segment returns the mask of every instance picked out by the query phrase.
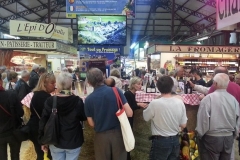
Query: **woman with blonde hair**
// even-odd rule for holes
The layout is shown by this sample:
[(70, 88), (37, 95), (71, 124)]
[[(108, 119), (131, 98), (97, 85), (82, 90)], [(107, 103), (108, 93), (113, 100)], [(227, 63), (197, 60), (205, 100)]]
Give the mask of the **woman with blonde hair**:
[[(146, 108), (147, 106), (147, 104), (145, 103), (137, 103), (136, 101), (135, 94), (136, 96), (136, 91), (140, 91), (142, 86), (142, 79), (138, 77), (132, 77), (130, 80), (129, 86), (129, 90), (124, 93), (125, 96), (129, 105), (133, 111), (135, 110), (138, 109), (142, 108)], [(134, 111), (132, 117), (128, 117), (129, 121), (130, 124), (133, 129), (133, 123), (134, 115)], [(127, 155), (127, 160), (131, 160), (130, 153), (129, 151)]]
[[(57, 96), (57, 100), (56, 104), (57, 112), (59, 119), (58, 121), (59, 125), (59, 137), (58, 144), (54, 145), (49, 145), (50, 150), (52, 156), (54, 160), (78, 160), (79, 155), (80, 153), (81, 147), (84, 141), (83, 134), (82, 126), (80, 121), (84, 121), (87, 119), (85, 115), (84, 109), (84, 105), (82, 100), (79, 96), (73, 95), (71, 91), (72, 83), (73, 79), (71, 73), (63, 72), (58, 75), (57, 80), (57, 89), (60, 93), (55, 96)], [(53, 97), (51, 97), (46, 100), (44, 109), (41, 118), (39, 125), (39, 140), (44, 134), (44, 128), (49, 118), (52, 111), (53, 105)], [(43, 144), (42, 147), (43, 150), (46, 150), (48, 146)]]
[(37, 154), (37, 160), (42, 160), (43, 158), (44, 153), (41, 149), (41, 145), (38, 142), (38, 137), (39, 121), (42, 114), (43, 108), (44, 108), (44, 104), (47, 98), (51, 97), (51, 93), (55, 90), (55, 86), (56, 80), (54, 74), (46, 73), (45, 73), (41, 75), (37, 85), (33, 90), (34, 94), (31, 101), (30, 106), (30, 110), (31, 114), (30, 119), (27, 124), (30, 128), (30, 139), (33, 143)]

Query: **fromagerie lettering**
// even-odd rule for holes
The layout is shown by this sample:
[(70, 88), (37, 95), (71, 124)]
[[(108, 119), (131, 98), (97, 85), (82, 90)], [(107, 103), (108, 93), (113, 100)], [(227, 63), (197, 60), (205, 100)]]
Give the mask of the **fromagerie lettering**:
[(26, 23), (22, 24), (24, 23), (19, 23), (17, 28), (17, 32), (22, 32), (30, 34), (33, 33), (40, 32), (38, 33), (44, 32), (46, 34), (52, 34), (53, 32), (61, 35), (64, 35), (65, 33), (62, 29), (58, 29), (55, 24), (52, 23), (48, 24), (34, 23), (36, 24), (26, 22)]

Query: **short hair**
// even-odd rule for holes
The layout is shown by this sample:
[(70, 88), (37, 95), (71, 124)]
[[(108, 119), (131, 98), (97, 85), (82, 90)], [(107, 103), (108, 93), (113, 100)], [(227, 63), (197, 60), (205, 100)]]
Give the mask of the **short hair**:
[(24, 77), (30, 76), (30, 74), (27, 70), (23, 70), (21, 73), (21, 78), (26, 78)]
[(175, 75), (175, 71), (173, 70), (169, 72), (169, 76), (174, 76)]
[(62, 70), (62, 71), (67, 72), (68, 72), (68, 70), (65, 66)]
[(196, 69), (194, 69), (189, 72), (192, 74), (196, 74), (200, 76), (201, 78), (202, 76), (202, 75), (200, 71)]
[(37, 64), (33, 64), (32, 69), (33, 70), (39, 69), (40, 66)]
[(57, 88), (59, 91), (64, 90), (70, 90), (72, 85), (72, 80), (73, 82), (72, 75), (70, 73), (66, 72), (62, 72), (58, 75), (56, 83), (57, 87)]
[(118, 78), (120, 78), (121, 77), (120, 72), (118, 69), (112, 69), (110, 73), (110, 76), (114, 76)]
[(157, 87), (159, 91), (163, 94), (167, 94), (172, 92), (172, 90), (174, 83), (171, 77), (169, 76), (163, 76), (159, 78), (157, 82)]
[(18, 76), (18, 74), (16, 72), (12, 71), (10, 71), (7, 75), (7, 80), (10, 81), (17, 78)]
[(166, 71), (166, 69), (164, 68), (160, 68), (160, 73), (163, 75), (165, 75)]
[(47, 92), (47, 88), (45, 87), (47, 82), (56, 82), (56, 79), (53, 73), (45, 73), (41, 75), (38, 82), (36, 86), (33, 90), (34, 91), (43, 91)]
[(2, 79), (2, 74), (0, 72), (0, 82)]
[(91, 86), (96, 87), (102, 85), (104, 81), (103, 73), (100, 69), (96, 68), (91, 68), (87, 73), (87, 79), (90, 85), (93, 85)]
[(130, 80), (129, 84), (129, 88), (130, 90), (134, 88), (134, 85), (142, 81), (142, 79), (138, 77), (132, 77)]
[[(116, 84), (114, 79), (110, 77), (106, 79), (105, 79), (104, 83), (108, 86), (111, 87), (115, 87), (115, 83)], [(111, 83), (108, 83), (109, 82)]]
[(223, 73), (228, 74), (228, 72), (227, 68), (223, 67), (219, 66), (221, 67), (217, 67), (214, 69), (214, 73), (215, 75), (219, 73)]
[(46, 73), (46, 69), (44, 67), (40, 67), (38, 73)]
[(228, 75), (224, 73), (219, 73), (215, 75), (213, 79), (213, 82), (214, 80), (217, 84), (217, 88), (219, 88), (226, 89), (228, 86), (230, 80)]

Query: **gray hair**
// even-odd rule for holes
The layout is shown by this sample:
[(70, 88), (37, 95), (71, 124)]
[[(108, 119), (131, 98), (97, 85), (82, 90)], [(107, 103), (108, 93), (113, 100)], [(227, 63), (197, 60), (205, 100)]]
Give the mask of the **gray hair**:
[(214, 70), (214, 73), (215, 75), (219, 73), (223, 73), (228, 74), (228, 72), (227, 68), (220, 66), (218, 68), (217, 66)]
[(21, 73), (21, 78), (26, 78), (24, 77), (30, 76), (30, 74), (27, 70), (23, 70)]
[(33, 70), (39, 69), (39, 65), (37, 64), (33, 64), (32, 69)]
[(134, 85), (140, 82), (141, 82), (141, 78), (137, 77), (132, 77), (130, 80), (129, 84), (129, 88), (130, 90), (134, 88)]
[(56, 79), (56, 84), (57, 88), (59, 91), (63, 90), (67, 90), (71, 89), (72, 81), (72, 75), (70, 73), (66, 72), (61, 72)]
[(114, 76), (118, 78), (120, 78), (121, 77), (120, 72), (118, 69), (112, 69), (110, 73), (110, 76)]
[(165, 75), (166, 71), (166, 69), (164, 68), (160, 68), (160, 73), (163, 75)]
[(102, 85), (104, 81), (103, 73), (100, 69), (96, 68), (91, 68), (87, 73), (87, 79), (89, 83), (92, 87), (96, 87)]
[(229, 76), (227, 74), (223, 73), (219, 73), (215, 75), (213, 79), (213, 82), (214, 80), (217, 84), (217, 88), (220, 89), (226, 89), (228, 86), (230, 79), (229, 81)]

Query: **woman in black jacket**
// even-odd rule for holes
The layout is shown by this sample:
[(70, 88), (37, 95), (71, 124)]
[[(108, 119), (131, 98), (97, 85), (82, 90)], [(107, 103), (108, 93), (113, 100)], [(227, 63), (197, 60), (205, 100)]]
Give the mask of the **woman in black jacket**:
[(38, 135), (39, 121), (44, 107), (44, 103), (48, 97), (51, 97), (51, 93), (55, 90), (55, 86), (56, 80), (54, 75), (53, 74), (45, 73), (41, 75), (37, 85), (34, 90), (33, 89), (34, 94), (31, 101), (30, 105), (30, 109), (31, 113), (30, 119), (27, 124), (28, 125), (30, 126), (30, 139), (33, 143), (37, 154), (37, 160), (43, 160), (43, 157), (44, 153), (41, 149), (41, 146), (38, 141)]
[[(81, 98), (72, 94), (71, 90), (72, 80), (72, 74), (65, 72), (63, 72), (58, 75), (57, 80), (57, 88), (59, 92), (57, 95), (57, 111), (59, 122), (59, 141), (57, 145), (51, 145), (49, 146), (53, 160), (62, 158), (63, 156), (65, 160), (77, 160), (79, 156), (81, 147), (84, 141), (82, 127), (80, 121), (85, 121), (86, 119), (83, 102)], [(49, 97), (45, 103), (45, 105), (39, 125), (39, 140), (44, 134), (44, 128), (52, 112), (53, 102), (53, 97)], [(47, 146), (43, 144), (42, 149), (44, 150)]]
[[(148, 105), (145, 103), (137, 103), (135, 98), (136, 92), (136, 91), (140, 91), (142, 86), (142, 82), (141, 78), (137, 77), (132, 77), (134, 78), (131, 78), (129, 85), (129, 90), (124, 93), (125, 96), (127, 100), (129, 105), (133, 111), (140, 108), (144, 108)], [(133, 129), (133, 122), (134, 116), (134, 112), (133, 112), (133, 116), (132, 117), (128, 117), (129, 121), (130, 124)], [(127, 160), (131, 160), (130, 153), (129, 151), (127, 154)]]
[(10, 146), (11, 160), (20, 160), (19, 156), (21, 144), (21, 142), (17, 141), (17, 139), (13, 136), (13, 132), (16, 127), (21, 123), (21, 118), (24, 114), (21, 103), (19, 101), (17, 96), (15, 92), (11, 91), (5, 91), (3, 87), (2, 86), (3, 82), (1, 78), (1, 73), (0, 76), (0, 154), (1, 160), (6, 160), (8, 159), (7, 152), (7, 145), (9, 145)]

